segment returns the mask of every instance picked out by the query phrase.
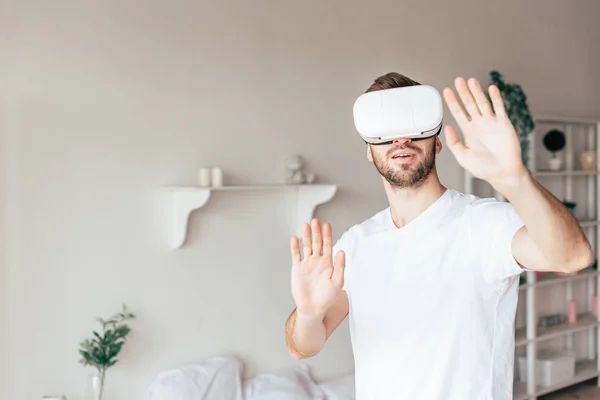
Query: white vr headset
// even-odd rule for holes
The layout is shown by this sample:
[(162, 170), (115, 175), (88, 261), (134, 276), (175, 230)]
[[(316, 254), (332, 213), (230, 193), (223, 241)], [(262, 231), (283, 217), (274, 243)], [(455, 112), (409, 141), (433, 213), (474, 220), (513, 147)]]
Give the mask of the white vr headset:
[(355, 101), (353, 110), (355, 127), (364, 141), (370, 144), (387, 144), (398, 138), (410, 138), (414, 140), (423, 139), (439, 134), (442, 128), (443, 112), (443, 106), (441, 96), (435, 88), (425, 85), (411, 86), (380, 90), (364, 93)]

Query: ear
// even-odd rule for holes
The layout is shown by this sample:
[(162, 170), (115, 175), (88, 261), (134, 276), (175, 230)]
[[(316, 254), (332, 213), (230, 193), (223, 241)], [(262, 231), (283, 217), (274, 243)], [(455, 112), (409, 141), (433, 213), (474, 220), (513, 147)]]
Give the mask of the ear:
[(369, 162), (373, 162), (373, 157), (372, 153), (371, 146), (370, 144), (367, 144), (367, 158)]
[(436, 154), (440, 154), (440, 153), (442, 149), (442, 143), (439, 137), (440, 136), (436, 136), (435, 143)]

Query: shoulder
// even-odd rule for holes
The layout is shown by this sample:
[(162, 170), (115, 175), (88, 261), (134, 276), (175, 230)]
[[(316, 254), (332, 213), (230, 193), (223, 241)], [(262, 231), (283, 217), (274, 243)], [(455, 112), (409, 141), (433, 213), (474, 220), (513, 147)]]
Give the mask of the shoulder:
[(472, 241), (476, 243), (484, 241), (495, 243), (489, 239), (504, 240), (510, 242), (515, 232), (525, 224), (522, 218), (515, 208), (510, 202), (497, 199), (493, 197), (479, 197), (468, 194), (460, 194), (459, 202), (465, 211), (465, 220), (467, 224), (467, 228)]
[(513, 205), (506, 201), (499, 200), (493, 197), (481, 197), (471, 194), (467, 194), (448, 188), (450, 201), (444, 211), (444, 215), (437, 223), (438, 227), (459, 224), (464, 227), (470, 236), (485, 232), (487, 234), (493, 233), (507, 228), (511, 229), (516, 226), (522, 226), (523, 222)]
[(454, 211), (463, 210), (469, 217), (480, 216), (498, 216), (505, 215), (508, 213), (514, 214), (516, 211), (513, 205), (506, 201), (499, 200), (493, 197), (479, 197), (475, 195), (462, 193), (452, 189), (453, 202), (452, 207)]
[(523, 220), (515, 208), (510, 202), (498, 200), (494, 198), (477, 198), (470, 206), (470, 217), (471, 223), (477, 226), (483, 225), (494, 228), (499, 228), (508, 225), (523, 225)]
[(453, 206), (470, 210), (476, 207), (487, 204), (498, 203), (504, 203), (493, 197), (481, 197), (471, 194), (464, 193), (454, 189), (448, 189), (451, 198)]
[(341, 235), (337, 242), (337, 246), (348, 246), (356, 242), (356, 240), (381, 233), (385, 233), (389, 230), (391, 221), (390, 216), (390, 209), (388, 207), (367, 218), (360, 222), (353, 225), (345, 231)]

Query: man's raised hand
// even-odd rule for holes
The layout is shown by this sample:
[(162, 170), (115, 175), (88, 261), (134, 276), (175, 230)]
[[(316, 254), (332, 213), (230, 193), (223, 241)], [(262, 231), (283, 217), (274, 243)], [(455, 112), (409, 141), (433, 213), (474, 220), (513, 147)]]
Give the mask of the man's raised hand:
[(445, 88), (443, 93), (445, 100), (461, 131), (464, 139), (464, 144), (460, 140), (457, 131), (451, 126), (446, 126), (445, 131), (447, 144), (460, 165), (477, 177), (486, 181), (495, 187), (501, 187), (507, 182), (517, 181), (525, 175), (527, 170), (522, 161), (519, 138), (506, 112), (501, 93), (495, 85), (490, 85), (489, 92), (491, 105), (477, 79), (472, 78), (467, 81), (458, 77), (455, 81), (455, 88), (465, 108), (459, 103), (456, 93), (450, 88)]
[(313, 219), (310, 225), (305, 223), (303, 227), (302, 242), (302, 255), (298, 237), (292, 237), (290, 242), (292, 262), (291, 281), (292, 294), (299, 314), (308, 317), (322, 318), (328, 309), (334, 302), (343, 286), (345, 262), (345, 252), (339, 251), (335, 256), (335, 263), (333, 259), (333, 247), (332, 230), (330, 224), (326, 223), (322, 226), (317, 219)]

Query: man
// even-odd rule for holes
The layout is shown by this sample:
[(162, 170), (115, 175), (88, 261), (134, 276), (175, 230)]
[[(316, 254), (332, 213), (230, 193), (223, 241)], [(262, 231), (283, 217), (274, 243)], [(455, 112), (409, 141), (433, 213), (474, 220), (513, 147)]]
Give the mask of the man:
[[(296, 307), (286, 323), (286, 340), (290, 353), (298, 360), (318, 353), (337, 326), (348, 315), (355, 362), (356, 400), (498, 400), (513, 399), (514, 321), (518, 295), (518, 277), (522, 270), (576, 272), (591, 264), (593, 255), (590, 244), (571, 213), (560, 202), (537, 183), (523, 164), (518, 137), (507, 115), (497, 86), (489, 86), (490, 104), (477, 80), (457, 78), (454, 84), (464, 108), (450, 87), (443, 90), (443, 96), (466, 141), (462, 144), (454, 127), (446, 126), (444, 131), (447, 145), (460, 165), (501, 193), (509, 202), (478, 198), (446, 188), (438, 180), (435, 159), (443, 147), (437, 135), (424, 139), (396, 139), (391, 144), (367, 145), (367, 157), (379, 171), (390, 206), (345, 232), (333, 247), (331, 226), (315, 219), (304, 226), (301, 251), (298, 238), (291, 238), (291, 288)], [(377, 78), (368, 91), (420, 84), (396, 72)]]

